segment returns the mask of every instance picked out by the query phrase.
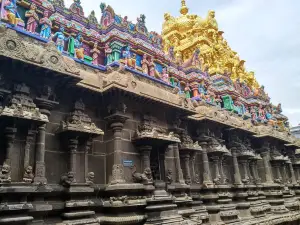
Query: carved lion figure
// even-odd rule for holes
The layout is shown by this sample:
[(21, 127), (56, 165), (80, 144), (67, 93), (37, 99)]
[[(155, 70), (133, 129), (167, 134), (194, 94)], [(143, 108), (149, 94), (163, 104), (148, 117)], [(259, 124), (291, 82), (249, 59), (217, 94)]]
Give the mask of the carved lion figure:
[(25, 169), (23, 179), (24, 182), (28, 183), (32, 183), (34, 178), (33, 171), (33, 170), (32, 166), (27, 166)]
[(11, 181), (11, 167), (5, 163), (4, 163), (1, 170), (0, 179), (0, 183), (10, 183)]
[(60, 184), (65, 187), (70, 187), (71, 185), (75, 180), (75, 176), (74, 172), (69, 172), (61, 176)]

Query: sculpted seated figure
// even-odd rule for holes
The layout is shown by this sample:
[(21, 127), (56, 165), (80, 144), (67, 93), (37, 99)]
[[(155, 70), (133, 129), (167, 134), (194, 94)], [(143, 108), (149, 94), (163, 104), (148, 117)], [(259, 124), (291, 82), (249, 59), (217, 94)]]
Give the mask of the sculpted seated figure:
[(60, 183), (62, 186), (67, 187), (67, 188), (71, 186), (71, 185), (75, 180), (75, 174), (73, 172), (69, 172), (61, 176)]
[(152, 172), (150, 168), (145, 168), (144, 172), (142, 173), (138, 173), (136, 170), (136, 166), (133, 166), (132, 169), (132, 177), (134, 182), (139, 183), (143, 183), (147, 184), (152, 182), (153, 181), (152, 176)]
[(126, 46), (122, 53), (122, 59), (119, 61), (122, 63), (126, 66), (127, 66), (134, 69), (136, 68), (136, 55), (131, 53), (130, 48), (131, 50), (130, 46)]
[(1, 170), (0, 179), (0, 183), (10, 183), (11, 181), (11, 167), (5, 163), (4, 163)]
[(89, 172), (86, 179), (86, 183), (89, 184), (94, 184), (94, 178), (95, 176), (94, 172)]
[(17, 0), (5, 0), (7, 1), (2, 0), (4, 3), (4, 13), (3, 18), (7, 18), (8, 21), (11, 25), (16, 26), (19, 22), (23, 22), (23, 21), (20, 16), (17, 10), (17, 3), (16, 5)]
[(25, 168), (24, 176), (23, 177), (23, 181), (27, 183), (32, 183), (34, 178), (33, 172), (33, 168), (30, 166), (29, 166)]

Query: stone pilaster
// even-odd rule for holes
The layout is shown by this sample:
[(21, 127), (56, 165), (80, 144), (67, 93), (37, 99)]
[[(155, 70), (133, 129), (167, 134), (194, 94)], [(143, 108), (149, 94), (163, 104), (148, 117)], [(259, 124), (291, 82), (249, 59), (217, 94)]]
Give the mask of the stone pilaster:
[(207, 147), (208, 147), (206, 142), (205, 142), (200, 143), (200, 144), (202, 148), (202, 152), (203, 174), (203, 184), (206, 186), (211, 185), (213, 184), (211, 176), (211, 174), (210, 170), (208, 157), (207, 152)]
[(16, 135), (17, 130), (16, 128), (8, 127), (7, 126), (5, 130), (6, 144), (6, 153), (5, 164), (9, 166), (11, 169), (11, 161), (13, 157), (13, 152), (15, 137), (15, 133)]
[(24, 151), (24, 169), (26, 169), (29, 165), (30, 167), (30, 149), (32, 142), (34, 138), (34, 131), (30, 130), (29, 130), (27, 135), (26, 140)]
[(143, 146), (139, 147), (142, 157), (142, 166), (143, 172), (144, 170), (149, 168), (150, 170), (150, 155), (152, 148), (152, 146)]
[(190, 164), (189, 166), (190, 160), (190, 155), (189, 153), (185, 153), (184, 155), (183, 153), (181, 158), (183, 159), (184, 170), (185, 174), (184, 178), (185, 176), (185, 183), (189, 185), (192, 183), (190, 169)]
[(236, 185), (240, 185), (242, 184), (240, 172), (238, 163), (237, 154), (237, 150), (236, 148), (232, 148), (231, 150), (233, 163), (234, 177), (234, 184)]
[(113, 131), (113, 136), (114, 156), (114, 163), (112, 171), (112, 179), (111, 184), (120, 184), (125, 183), (124, 174), (124, 168), (122, 162), (122, 141), (121, 137), (124, 124), (121, 122), (115, 122), (111, 124), (111, 127)]
[(69, 171), (73, 173), (74, 177), (73, 183), (74, 182), (76, 182), (76, 178), (75, 180), (76, 174), (76, 168), (77, 156), (78, 140), (76, 139), (70, 139), (69, 142), (69, 146), (68, 144), (70, 154), (69, 165)]
[(219, 164), (220, 157), (218, 156), (213, 156), (211, 157), (214, 169), (214, 178), (213, 180), (215, 184), (220, 184), (221, 178)]
[(185, 183), (182, 170), (181, 167), (180, 161), (179, 148), (177, 143), (175, 144), (173, 144), (173, 150), (175, 159), (176, 173), (176, 183), (182, 184), (186, 184)]
[(266, 150), (261, 153), (261, 154), (263, 162), (265, 174), (265, 182), (270, 184), (274, 183), (273, 179), (272, 172), (270, 164), (270, 152)]
[(292, 184), (295, 184), (293, 185), (297, 184), (297, 180), (296, 179), (294, 170), (293, 165), (292, 163), (289, 163), (288, 166), (289, 171), (291, 175), (291, 180)]
[(35, 174), (34, 183), (43, 183), (43, 184), (47, 183), (47, 180), (45, 176), (45, 134), (46, 124), (45, 124), (38, 126), (38, 129), (36, 141), (36, 151)]
[(248, 184), (250, 180), (249, 177), (248, 170), (247, 166), (248, 168), (248, 160), (244, 159), (246, 160), (242, 160), (240, 161), (242, 165), (243, 169), (243, 177), (242, 182), (246, 184)]
[(259, 184), (261, 181), (261, 180), (258, 173), (257, 168), (257, 160), (250, 160), (249, 165), (250, 173), (252, 177), (255, 184)]
[(92, 146), (93, 142), (92, 138), (91, 140), (90, 138), (86, 143), (84, 154), (85, 162), (84, 166), (85, 172), (85, 178), (86, 182), (89, 182), (89, 165), (88, 154)]

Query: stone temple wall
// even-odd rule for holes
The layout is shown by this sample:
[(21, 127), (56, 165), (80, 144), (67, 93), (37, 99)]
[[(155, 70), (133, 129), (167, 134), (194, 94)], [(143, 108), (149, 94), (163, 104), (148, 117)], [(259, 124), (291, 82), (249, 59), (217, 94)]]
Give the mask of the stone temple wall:
[[(212, 114), (205, 118), (198, 116), (204, 113), (203, 105), (193, 106), (190, 100), (183, 98), (171, 89), (148, 82), (133, 74), (125, 68), (109, 68), (102, 72), (95, 72), (79, 63), (67, 61), (71, 66), (61, 70), (51, 64), (45, 66), (41, 66), (46, 60), (37, 62), (32, 59), (20, 59), (20, 53), (13, 53), (10, 49), (4, 57), (0, 47), (0, 131), (0, 162), (1, 166), (0, 181), (0, 224), (137, 224), (157, 225), (166, 224), (298, 224), (300, 216), (299, 208), (300, 178), (297, 145), (271, 135), (258, 135), (242, 128), (213, 120)], [(224, 110), (219, 110), (216, 115), (227, 115)], [(69, 60), (60, 55), (54, 55), (63, 60)]]

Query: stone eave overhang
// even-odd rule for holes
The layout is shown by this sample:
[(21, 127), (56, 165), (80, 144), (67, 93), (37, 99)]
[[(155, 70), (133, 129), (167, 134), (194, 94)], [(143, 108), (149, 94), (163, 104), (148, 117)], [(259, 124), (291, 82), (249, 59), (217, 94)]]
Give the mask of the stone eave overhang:
[(58, 131), (57, 133), (59, 134), (70, 133), (84, 134), (88, 135), (97, 136), (104, 135), (104, 133), (101, 129), (94, 127), (87, 126), (83, 126), (79, 127), (75, 125), (62, 125)]
[(187, 145), (189, 144), (185, 144), (181, 143), (179, 147), (179, 150), (184, 151), (202, 151), (202, 149), (200, 145), (191, 144)]
[(1, 23), (0, 28), (0, 56), (10, 58), (42, 68), (50, 70), (58, 73), (78, 82), (83, 79), (81, 72), (72, 58), (64, 56), (57, 51), (54, 42), (45, 43), (44, 40), (41, 40), (36, 37), (31, 37), (27, 35), (23, 35), (24, 33), (16, 28), (11, 29), (9, 25), (4, 26)]
[(49, 123), (48, 116), (40, 113), (38, 109), (37, 110), (36, 112), (33, 112), (22, 110), (23, 109), (19, 110), (18, 108), (14, 109), (13, 108), (5, 107), (0, 113), (0, 117), (5, 118), (17, 119), (22, 120), (33, 121), (41, 123)]

